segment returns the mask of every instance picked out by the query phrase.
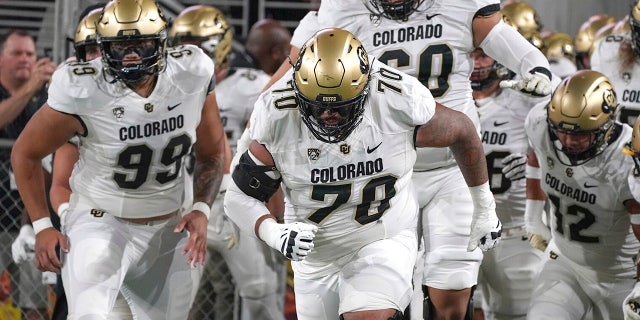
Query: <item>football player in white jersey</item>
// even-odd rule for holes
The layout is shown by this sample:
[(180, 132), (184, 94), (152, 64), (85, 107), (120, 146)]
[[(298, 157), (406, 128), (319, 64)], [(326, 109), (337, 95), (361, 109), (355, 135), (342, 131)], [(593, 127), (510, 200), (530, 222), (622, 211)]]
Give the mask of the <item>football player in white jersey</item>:
[[(166, 51), (166, 20), (159, 6), (153, 0), (122, 0), (109, 2), (103, 9), (96, 31), (103, 58), (65, 65), (56, 71), (50, 86), (48, 101), (32, 119), (14, 145), (12, 159), (21, 196), (30, 214), (36, 234), (36, 256), (40, 270), (61, 271), (69, 306), (69, 319), (106, 318), (110, 315), (118, 294), (123, 295), (136, 319), (183, 319), (187, 317), (201, 264), (205, 262), (207, 217), (222, 177), (224, 157), (224, 135), (215, 99), (212, 61), (196, 46)], [(68, 210), (62, 222), (63, 235), (50, 226), (41, 175), (32, 170), (44, 157), (74, 136), (78, 136), (80, 157), (70, 179), (72, 192)], [(184, 194), (183, 159), (192, 147), (196, 152), (193, 208), (181, 210)], [(62, 252), (60, 260), (56, 255), (57, 245)]]
[[(240, 317), (244, 319), (284, 319), (283, 295), (285, 283), (283, 276), (286, 271), (284, 262), (278, 253), (250, 233), (236, 231), (236, 227), (223, 213), (223, 201), (229, 174), (229, 163), (225, 169), (225, 177), (212, 207), (216, 213), (210, 218), (208, 228), (208, 243), (209, 257), (221, 255), (227, 264), (240, 297)], [(200, 46), (214, 61), (218, 83), (215, 90), (223, 125), (230, 145), (234, 148), (237, 140), (246, 126), (254, 104), (270, 76), (257, 65), (250, 67), (230, 67), (232, 35), (232, 29), (223, 13), (215, 7), (203, 5), (196, 5), (184, 9), (174, 20), (170, 33), (170, 37), (175, 45), (190, 43)], [(269, 50), (273, 47), (279, 47), (280, 54), (273, 58), (265, 56), (259, 58), (276, 59), (275, 63), (264, 60), (264, 64), (275, 64), (279, 66), (285, 58), (289, 48), (290, 34), (288, 30), (273, 20), (263, 20), (252, 26), (247, 41), (249, 55), (257, 55), (259, 50)], [(219, 288), (228, 284), (206, 276), (213, 273), (206, 270), (192, 312), (192, 317), (197, 318), (209, 311), (196, 309), (212, 303), (205, 301), (211, 297), (209, 282), (213, 287), (214, 291), (222, 293)], [(222, 294), (216, 294), (214, 306), (216, 317), (224, 317), (224, 310), (235, 302), (223, 299)], [(209, 262), (207, 269), (215, 267)]]
[(478, 108), (482, 132), (481, 137), (486, 158), (490, 186), (496, 201), (496, 211), (503, 226), (502, 240), (495, 249), (485, 253), (480, 268), (477, 293), (484, 299), (474, 300), (476, 306), (482, 305), (485, 319), (525, 319), (534, 284), (534, 280), (542, 260), (542, 252), (529, 245), (525, 228), (524, 216), (525, 206), (525, 166), (528, 143), (524, 127), (525, 118), (535, 104), (548, 104), (548, 98), (531, 98), (512, 90), (500, 89), (499, 82), (509, 76), (509, 71), (484, 53), (482, 49), (476, 49), (470, 54), (474, 61), (474, 70), (471, 76), (474, 100)]
[(636, 1), (633, 6), (629, 15), (630, 31), (610, 35), (602, 39), (595, 44), (595, 48), (591, 57), (591, 68), (604, 74), (611, 80), (617, 91), (621, 106), (619, 114), (619, 121), (632, 125), (640, 113), (640, 67), (637, 62), (640, 61), (640, 1)]
[[(631, 140), (624, 150), (624, 153), (631, 155), (633, 158), (635, 166), (633, 170), (629, 172), (628, 181), (632, 195), (636, 201), (640, 200), (640, 118), (637, 118), (634, 123)], [(640, 320), (640, 280), (640, 266), (636, 265), (637, 271), (637, 275), (634, 287), (630, 294), (624, 299), (623, 306), (624, 320)], [(632, 214), (630, 219), (633, 231), (636, 237), (640, 238), (640, 214)], [(636, 263), (640, 263), (640, 259), (638, 259)]]
[[(469, 79), (474, 64), (468, 54), (476, 48), (480, 47), (522, 77), (508, 85), (536, 94), (551, 93), (549, 65), (545, 57), (513, 28), (502, 22), (499, 0), (450, 1), (438, 0), (372, 1), (350, 0), (324, 0), (317, 13), (312, 11), (302, 19), (294, 33), (290, 56), (294, 58), (303, 42), (314, 32), (324, 27), (338, 27), (346, 29), (359, 37), (368, 51), (378, 60), (413, 76), (430, 89), (437, 102), (468, 115), (479, 130), (479, 122)], [(445, 148), (433, 149), (419, 149), (414, 178), (423, 215), (421, 222), (425, 250), (423, 284), (423, 291), (428, 294), (424, 312), (429, 319), (459, 319), (467, 317), (472, 289), (476, 284), (482, 253), (469, 247), (470, 228), (472, 205), (464, 180), (449, 150)], [(290, 66), (284, 63), (275, 78)]]
[[(485, 160), (475, 126), (467, 116), (436, 103), (429, 90), (415, 78), (384, 64), (367, 54), (361, 42), (347, 30), (330, 28), (319, 31), (305, 43), (293, 69), (289, 71), (257, 100), (251, 120), (250, 134), (252, 142), (232, 174), (233, 180), (225, 197), (225, 208), (234, 207), (228, 213), (239, 226), (251, 232), (292, 260), (298, 319), (365, 319), (400, 319), (411, 298), (413, 267), (416, 261), (418, 205), (411, 178), (416, 156), (415, 147), (450, 147), (468, 184), (474, 209), (471, 227), (474, 237), (469, 240), (470, 249), (490, 250), (499, 240), (501, 225), (495, 213), (495, 202), (488, 186)], [(282, 183), (286, 200), (285, 224), (277, 224), (263, 203)]]
[[(634, 168), (633, 160), (621, 152), (631, 137), (631, 127), (614, 120), (618, 104), (613, 86), (603, 74), (590, 70), (582, 70), (563, 80), (555, 91), (548, 106), (534, 108), (528, 116), (525, 125), (532, 151), (529, 155), (527, 171), (527, 200), (525, 216), (528, 231), (539, 235), (550, 232), (550, 238), (528, 313), (528, 319), (582, 319), (590, 309), (594, 319), (622, 319), (622, 302), (632, 288), (636, 272), (635, 261), (640, 245), (631, 228), (630, 213), (640, 213), (640, 205), (633, 199), (626, 176)], [(551, 205), (549, 229), (543, 221), (544, 202), (547, 198)]]

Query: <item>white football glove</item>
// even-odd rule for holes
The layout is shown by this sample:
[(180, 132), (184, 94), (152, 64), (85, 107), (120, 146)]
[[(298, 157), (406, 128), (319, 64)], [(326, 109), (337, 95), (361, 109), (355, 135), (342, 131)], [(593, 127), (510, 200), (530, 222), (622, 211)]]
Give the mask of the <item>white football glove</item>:
[(551, 231), (542, 220), (545, 215), (544, 210), (545, 201), (528, 199), (526, 200), (525, 215), (524, 217), (526, 230), (528, 234), (530, 244), (534, 247), (544, 252), (551, 237)]
[(640, 282), (636, 282), (634, 287), (630, 294), (625, 298), (622, 307), (625, 320), (640, 320)]
[(504, 177), (512, 181), (519, 180), (525, 178), (525, 172), (527, 161), (527, 154), (513, 153), (508, 156), (504, 158), (501, 162), (504, 166), (502, 170)]
[(20, 231), (18, 236), (12, 244), (12, 258), (16, 264), (35, 259), (35, 233), (33, 227), (27, 224), (21, 227)]
[(489, 188), (488, 182), (483, 183), (485, 184), (469, 188), (474, 206), (470, 233), (470, 237), (467, 251), (471, 252), (479, 247), (483, 251), (487, 251), (495, 247), (500, 241), (502, 230), (502, 225), (497, 216), (495, 209), (495, 200)]
[(511, 88), (533, 96), (546, 96), (552, 93), (551, 80), (551, 74), (549, 70), (541, 67), (537, 67), (522, 76), (524, 77), (519, 80), (504, 80), (500, 82), (500, 88)]
[(286, 224), (280, 224), (272, 219), (265, 219), (260, 225), (258, 232), (261, 239), (271, 247), (282, 253), (284, 256), (293, 261), (299, 261), (303, 260), (314, 246), (312, 241), (318, 229), (315, 225), (301, 222), (297, 222)]

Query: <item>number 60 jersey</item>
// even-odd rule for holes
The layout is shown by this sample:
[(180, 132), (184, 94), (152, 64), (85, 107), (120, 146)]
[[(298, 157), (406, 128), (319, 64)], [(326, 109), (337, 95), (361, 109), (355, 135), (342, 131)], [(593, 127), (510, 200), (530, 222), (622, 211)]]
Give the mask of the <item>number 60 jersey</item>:
[(435, 103), (429, 91), (414, 78), (390, 68), (370, 57), (371, 65), (371, 77), (362, 121), (344, 141), (336, 143), (325, 143), (315, 138), (303, 122), (297, 106), (291, 84), (293, 69), (287, 73), (266, 92), (261, 95), (254, 107), (250, 130), (251, 138), (264, 145), (272, 155), (276, 166), (283, 178), (283, 188), (286, 201), (285, 222), (301, 221), (318, 225), (319, 229), (314, 240), (315, 248), (303, 262), (311, 264), (338, 258), (356, 250), (368, 243), (393, 236), (403, 230), (416, 230), (418, 209), (411, 180), (413, 165), (416, 157), (414, 143), (415, 127), (429, 121), (435, 112)]
[(85, 128), (85, 134), (80, 137), (79, 149), (80, 155), (70, 179), (72, 194), (71, 202), (81, 201), (116, 216), (128, 218), (145, 218), (170, 213), (181, 207), (185, 180), (182, 176), (183, 159), (196, 139), (195, 129), (198, 125), (206, 96), (213, 89), (211, 83), (214, 69), (213, 62), (196, 46), (185, 46), (168, 50), (165, 70), (160, 72), (154, 90), (148, 98), (142, 97), (119, 81), (113, 82), (111, 76), (104, 74), (101, 58), (84, 63), (71, 63), (55, 71), (49, 93), (48, 104), (55, 110), (76, 116)]
[[(395, 21), (370, 14), (361, 0), (323, 0), (318, 13), (311, 12), (301, 20), (294, 34), (291, 43), (299, 48), (314, 32), (327, 27), (338, 27), (350, 31), (361, 41), (368, 54), (375, 56), (379, 61), (415, 77), (430, 90), (436, 101), (450, 108), (464, 113), (471, 118), (479, 132), (480, 127), (469, 78), (473, 69), (473, 62), (469, 55), (475, 48), (473, 44), (472, 22), (475, 15), (483, 10), (499, 7), (499, 0), (463, 0), (459, 1), (431, 0), (423, 1), (418, 10), (411, 15), (407, 21)], [(415, 169), (421, 171), (434, 169), (455, 163), (449, 148), (423, 148), (418, 150), (418, 158)]]

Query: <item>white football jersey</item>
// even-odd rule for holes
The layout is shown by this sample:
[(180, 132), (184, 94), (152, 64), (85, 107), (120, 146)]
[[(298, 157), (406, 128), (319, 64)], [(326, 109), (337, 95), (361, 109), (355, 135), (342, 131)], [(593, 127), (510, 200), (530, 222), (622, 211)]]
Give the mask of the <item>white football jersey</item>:
[(622, 122), (633, 126), (635, 120), (640, 114), (640, 66), (636, 63), (629, 69), (621, 70), (619, 52), (621, 44), (625, 41), (631, 41), (631, 35), (629, 31), (625, 33), (613, 34), (598, 41), (590, 59), (591, 63), (591, 69), (602, 73), (607, 76), (614, 86), (621, 109), (618, 113), (619, 119)]
[(352, 253), (364, 245), (373, 241), (390, 237), (405, 229), (416, 229), (418, 208), (411, 180), (413, 166), (415, 162), (414, 134), (416, 127), (429, 121), (435, 112), (435, 103), (429, 91), (413, 77), (391, 69), (370, 57), (371, 69), (370, 91), (366, 101), (362, 122), (344, 141), (337, 143), (325, 143), (315, 138), (303, 121), (297, 107), (291, 82), (293, 70), (289, 70), (271, 89), (260, 96), (253, 112), (250, 130), (251, 138), (264, 145), (270, 152), (283, 179), (283, 188), (286, 201), (285, 222), (301, 221), (318, 225), (319, 229), (314, 240), (315, 247), (303, 263), (313, 264), (319, 261), (325, 262)]
[(233, 154), (235, 154), (237, 142), (245, 129), (250, 117), (255, 102), (265, 86), (270, 80), (270, 76), (261, 70), (252, 68), (231, 68), (229, 74), (221, 81), (217, 85), (215, 90), (221, 118), (227, 138), (232, 149)]
[[(323, 0), (317, 13), (311, 12), (302, 20), (295, 32), (291, 43), (300, 48), (317, 30), (328, 27), (337, 27), (350, 31), (362, 42), (368, 54), (376, 56), (378, 60), (413, 76), (430, 89), (437, 102), (468, 115), (479, 129), (479, 122), (473, 101), (469, 78), (473, 68), (473, 61), (468, 54), (475, 49), (473, 45), (472, 22), (475, 14), (483, 8), (493, 5), (499, 6), (499, 0), (474, 0), (456, 1), (436, 0), (424, 1), (419, 9), (405, 23), (372, 15), (360, 0)], [(418, 151), (416, 170), (426, 170), (440, 167), (455, 162), (449, 148), (423, 148)]]
[(581, 265), (588, 266), (599, 272), (614, 273), (630, 269), (635, 270), (634, 258), (637, 254), (640, 246), (631, 229), (630, 216), (622, 203), (632, 197), (627, 180), (628, 173), (634, 168), (632, 158), (622, 153), (622, 148), (630, 140), (632, 128), (625, 124), (617, 123), (609, 145), (597, 156), (578, 166), (568, 166), (560, 162), (549, 134), (546, 109), (542, 107), (536, 107), (529, 115), (525, 124), (528, 136), (539, 162), (542, 175), (541, 185), (552, 206), (551, 219), (551, 228), (553, 241), (560, 250), (560, 254)]
[(196, 140), (195, 130), (200, 121), (201, 112), (212, 80), (214, 68), (212, 61), (197, 47), (189, 45), (168, 50), (166, 69), (159, 73), (156, 85), (151, 95), (147, 98), (142, 97), (119, 81), (112, 83), (108, 81), (113, 78), (104, 74), (102, 59), (65, 65), (55, 72), (49, 91), (48, 104), (55, 110), (77, 116), (86, 129), (86, 135), (80, 137), (79, 149), (80, 157), (73, 171), (70, 182), (73, 193), (96, 208), (120, 217), (135, 218), (153, 217), (175, 211), (181, 207), (185, 180), (182, 175), (183, 160)]
[[(482, 129), (481, 138), (486, 156), (490, 187), (496, 202), (496, 211), (500, 220), (505, 228), (524, 226), (525, 193), (526, 179), (514, 181), (505, 178), (502, 172), (503, 165), (501, 161), (512, 153), (526, 154), (528, 149), (528, 142), (524, 126), (525, 118), (535, 103), (540, 103), (540, 99), (536, 100), (528, 97), (514, 90), (505, 89), (500, 91), (497, 95), (476, 100)], [(545, 104), (547, 100), (541, 102)]]

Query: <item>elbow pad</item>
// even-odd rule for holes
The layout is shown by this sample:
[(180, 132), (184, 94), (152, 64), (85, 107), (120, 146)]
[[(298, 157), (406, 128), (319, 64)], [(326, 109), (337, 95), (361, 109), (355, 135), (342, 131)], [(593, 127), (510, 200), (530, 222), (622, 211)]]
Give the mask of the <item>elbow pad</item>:
[(239, 160), (238, 164), (232, 174), (232, 177), (235, 183), (242, 192), (260, 201), (265, 202), (276, 192), (280, 185), (282, 179), (274, 166), (267, 166), (262, 163), (257, 163), (247, 150), (242, 155)]

